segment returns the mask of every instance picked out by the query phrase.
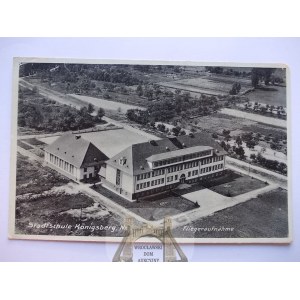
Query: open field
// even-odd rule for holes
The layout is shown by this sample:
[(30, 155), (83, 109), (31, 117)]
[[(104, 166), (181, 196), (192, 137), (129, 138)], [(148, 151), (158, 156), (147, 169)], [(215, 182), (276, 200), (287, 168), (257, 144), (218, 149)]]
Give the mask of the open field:
[(71, 181), (48, 167), (43, 166), (39, 163), (31, 160), (29, 161), (27, 157), (22, 155), (18, 153), (17, 158), (17, 168), (16, 185), (17, 183), (16, 191), (16, 195), (21, 195), (30, 193), (37, 194), (52, 189), (50, 188), (61, 186)]
[[(288, 216), (287, 191), (283, 189), (279, 188), (278, 189), (268, 192), (248, 201), (215, 213), (214, 214), (196, 221), (189, 224), (192, 228), (207, 229), (194, 232), (191, 230), (185, 230), (184, 226), (174, 229), (173, 232), (174, 236), (178, 237), (205, 238), (279, 238), (288, 236)], [(213, 230), (213, 228), (233, 228), (232, 231)]]
[[(221, 113), (217, 113), (207, 116), (200, 117), (193, 119), (192, 124), (200, 129), (211, 132), (215, 132), (219, 134), (222, 134), (223, 129), (229, 130), (231, 131), (230, 136), (239, 135), (244, 132), (250, 132), (259, 133), (263, 135), (267, 135), (271, 134), (274, 136), (279, 136), (286, 135), (286, 129), (271, 125), (258, 122), (253, 120), (247, 119), (242, 118), (235, 115), (229, 115)], [(237, 110), (231, 110), (235, 112)]]
[(106, 110), (114, 110), (124, 114), (126, 113), (128, 109), (139, 109), (143, 110), (145, 109), (144, 107), (127, 104), (126, 104), (119, 102), (111, 101), (99, 98), (87, 96), (71, 94), (68, 96), (70, 96), (83, 102), (90, 103), (96, 107), (101, 107)]
[(286, 87), (282, 86), (269, 86), (271, 87), (258, 88), (251, 92), (246, 95), (247, 97), (250, 101), (262, 103), (271, 105), (287, 107), (286, 92)]
[(240, 78), (232, 77), (220, 76), (216, 76), (208, 75), (210, 76), (205, 76), (174, 81), (168, 82), (160, 82), (159, 85), (170, 88), (175, 89), (180, 89), (196, 93), (202, 93), (210, 95), (223, 95), (228, 94), (232, 87), (233, 83), (237, 82), (241, 82), (241, 92), (243, 92), (250, 88), (251, 88), (251, 83), (249, 80)]
[[(19, 153), (17, 158), (16, 221), (16, 233), (25, 234), (75, 235), (106, 235), (107, 231), (92, 231), (88, 229), (75, 228), (77, 224), (93, 226), (101, 226), (109, 225), (120, 226), (120, 218), (109, 210), (103, 205), (94, 201), (91, 197), (77, 191), (75, 183), (70, 182), (70, 180), (51, 169), (43, 166), (39, 163), (35, 161), (30, 161), (24, 156)], [(53, 225), (58, 224), (65, 226), (70, 224), (71, 228), (61, 228), (57, 229), (49, 228), (38, 228), (30, 226), (29, 223), (35, 223), (40, 225), (48, 223)], [(115, 232), (110, 234), (115, 235), (120, 233)]]

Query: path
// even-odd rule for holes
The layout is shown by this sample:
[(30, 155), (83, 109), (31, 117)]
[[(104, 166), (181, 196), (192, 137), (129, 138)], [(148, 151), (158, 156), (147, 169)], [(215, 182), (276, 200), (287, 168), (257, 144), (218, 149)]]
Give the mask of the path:
[(245, 112), (238, 110), (226, 108), (222, 108), (220, 111), (220, 113), (226, 114), (231, 116), (238, 117), (245, 119), (247, 119), (258, 122), (263, 123), (274, 126), (280, 127), (286, 129), (287, 127), (287, 122), (286, 120), (270, 117), (264, 116), (257, 114)]
[(125, 114), (128, 109), (136, 109), (145, 110), (146, 108), (144, 107), (128, 104), (111, 100), (107, 100), (100, 98), (93, 97), (84, 95), (68, 94), (67, 95), (86, 103), (89, 103), (98, 108), (103, 108), (103, 109), (119, 111), (124, 113), (125, 111)]

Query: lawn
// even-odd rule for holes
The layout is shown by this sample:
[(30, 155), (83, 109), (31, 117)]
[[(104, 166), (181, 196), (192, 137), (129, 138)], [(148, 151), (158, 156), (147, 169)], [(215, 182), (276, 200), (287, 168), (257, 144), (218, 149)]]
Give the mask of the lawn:
[(204, 185), (207, 188), (224, 196), (231, 197), (237, 196), (251, 191), (265, 187), (266, 185), (265, 183), (259, 180), (246, 175), (239, 175), (229, 170), (228, 170), (224, 178), (220, 177), (220, 179), (215, 179), (208, 182)]
[(184, 227), (179, 227), (173, 230), (174, 236), (178, 238), (182, 237), (209, 238), (283, 238), (288, 236), (288, 215), (287, 192), (286, 190), (279, 188), (278, 189), (268, 192), (248, 201), (215, 213), (210, 216), (202, 218), (200, 220), (187, 224), (193, 228), (207, 229), (216, 228), (233, 228), (233, 231), (224, 231), (204, 230), (193, 232), (189, 230), (184, 230)]
[(148, 220), (160, 220), (166, 216), (170, 216), (178, 214), (195, 208), (195, 206), (192, 202), (172, 193), (167, 194), (169, 195), (164, 195), (158, 198), (157, 197), (153, 200), (139, 200), (139, 202), (131, 202), (116, 194), (107, 189), (101, 185), (97, 185), (95, 190), (106, 197), (111, 199), (115, 202), (127, 209)]
[(246, 175), (239, 174), (231, 170), (226, 170), (226, 173), (222, 176), (210, 179), (206, 182), (201, 182), (190, 186), (184, 189), (176, 189), (176, 194), (181, 195), (201, 190), (207, 188), (215, 192), (228, 197), (232, 197), (252, 191), (267, 186), (264, 182)]

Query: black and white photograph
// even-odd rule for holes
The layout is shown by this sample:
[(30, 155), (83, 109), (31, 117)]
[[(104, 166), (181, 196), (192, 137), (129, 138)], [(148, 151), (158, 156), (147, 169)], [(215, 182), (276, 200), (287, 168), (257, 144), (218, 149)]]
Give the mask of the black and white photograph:
[(9, 238), (16, 239), (58, 240), (118, 242), (126, 235), (126, 223), (129, 219), (135, 226), (157, 228), (163, 225), (167, 217), (173, 236), (179, 243), (290, 243), (292, 239), (289, 173), (291, 164), (289, 150), (289, 67), (281, 64), (257, 64), (155, 61), (125, 61), (30, 58), (14, 58), (14, 84), (12, 128), (10, 216)]

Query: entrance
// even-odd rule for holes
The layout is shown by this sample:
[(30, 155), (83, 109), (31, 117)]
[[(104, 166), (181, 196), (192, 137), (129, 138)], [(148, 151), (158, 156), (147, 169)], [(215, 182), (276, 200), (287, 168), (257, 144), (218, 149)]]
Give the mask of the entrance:
[(180, 177), (180, 183), (185, 183), (186, 178), (185, 175), (186, 174), (182, 174)]

